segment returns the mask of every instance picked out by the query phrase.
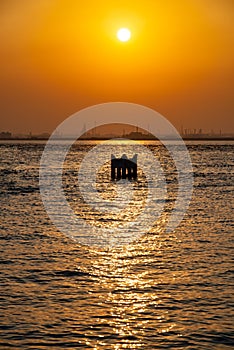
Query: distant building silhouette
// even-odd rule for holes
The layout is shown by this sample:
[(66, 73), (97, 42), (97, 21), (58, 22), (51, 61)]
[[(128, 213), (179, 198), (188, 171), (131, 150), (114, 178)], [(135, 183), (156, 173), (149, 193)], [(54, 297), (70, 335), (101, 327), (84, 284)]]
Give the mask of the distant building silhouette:
[(11, 139), (12, 135), (10, 132), (1, 132), (0, 135), (0, 139)]

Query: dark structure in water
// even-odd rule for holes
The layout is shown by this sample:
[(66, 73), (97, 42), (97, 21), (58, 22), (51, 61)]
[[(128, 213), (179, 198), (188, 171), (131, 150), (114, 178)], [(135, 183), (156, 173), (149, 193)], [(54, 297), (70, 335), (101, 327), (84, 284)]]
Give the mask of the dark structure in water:
[(137, 154), (135, 154), (132, 158), (128, 159), (126, 155), (124, 153), (121, 158), (116, 158), (112, 153), (111, 158), (111, 178), (114, 179), (127, 179), (125, 178), (132, 179), (130, 178), (136, 179), (137, 177)]

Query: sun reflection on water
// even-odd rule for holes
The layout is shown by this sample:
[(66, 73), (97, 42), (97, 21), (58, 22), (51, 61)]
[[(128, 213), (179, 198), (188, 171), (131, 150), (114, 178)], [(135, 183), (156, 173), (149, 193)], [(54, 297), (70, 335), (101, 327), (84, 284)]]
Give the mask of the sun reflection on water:
[[(23, 349), (44, 349), (85, 348), (109, 350), (114, 349), (196, 349), (233, 348), (233, 318), (231, 312), (233, 290), (231, 285), (232, 269), (231, 255), (233, 224), (231, 208), (233, 184), (233, 145), (191, 145), (190, 150), (193, 160), (195, 175), (195, 185), (193, 199), (185, 220), (175, 232), (167, 234), (160, 224), (137, 241), (123, 247), (98, 249), (79, 245), (56, 230), (49, 220), (40, 199), (38, 187), (38, 175), (39, 161), (43, 146), (30, 144), (26, 145), (2, 145), (1, 153), (4, 160), (1, 166), (0, 178), (2, 187), (1, 234), (1, 270), (0, 279), (1, 291), (0, 304), (1, 308), (0, 347)], [(177, 191), (172, 168), (172, 172), (168, 178), (168, 190), (172, 195)], [(81, 147), (71, 155), (69, 161), (75, 163), (87, 149)], [(166, 222), (168, 213), (173, 203), (173, 199), (166, 203), (165, 211), (160, 220)], [(76, 199), (76, 193), (70, 186), (67, 190), (67, 195), (71, 199)]]
[[(119, 250), (100, 253), (92, 266), (92, 272), (98, 276), (98, 279), (102, 281), (101, 288), (105, 293), (105, 298), (101, 292), (98, 298), (100, 305), (108, 307), (108, 314), (101, 314), (97, 316), (97, 322), (105, 328), (107, 319), (108, 319), (108, 325), (116, 335), (123, 340), (123, 344), (114, 346), (115, 349), (131, 349), (144, 348), (144, 342), (143, 340), (150, 328), (157, 334), (172, 332), (176, 324), (168, 319), (168, 311), (162, 307), (165, 298), (170, 298), (169, 292), (166, 296), (159, 291), (157, 294), (157, 283), (160, 284), (167, 279), (160, 275), (160, 271), (155, 271), (152, 275), (152, 271), (148, 271), (143, 268), (143, 262), (150, 264), (149, 258), (150, 254), (155, 254), (155, 244), (146, 252), (143, 245), (139, 243), (133, 248), (129, 246)], [(161, 254), (160, 246), (162, 242), (158, 241), (157, 246), (157, 254)], [(154, 278), (159, 273), (159, 278)]]

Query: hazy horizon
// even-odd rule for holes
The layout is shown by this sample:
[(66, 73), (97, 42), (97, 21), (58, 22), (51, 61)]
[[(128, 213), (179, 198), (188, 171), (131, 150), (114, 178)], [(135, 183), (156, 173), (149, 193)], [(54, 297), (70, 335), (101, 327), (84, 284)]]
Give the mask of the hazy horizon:
[[(96, 136), (105, 137), (107, 136), (112, 137), (122, 137), (125, 135), (129, 135), (132, 133), (151, 134), (150, 129), (150, 125), (148, 125), (149, 131), (143, 128), (136, 126), (127, 124), (117, 123), (112, 123), (110, 124), (106, 124), (99, 126), (94, 126), (90, 129), (86, 127), (86, 124), (81, 125), (79, 129), (82, 131), (82, 137), (92, 137)], [(234, 136), (234, 131), (225, 132), (224, 133), (222, 129), (218, 130), (211, 129), (207, 130), (200, 128), (188, 128), (181, 126), (178, 130), (179, 133), (184, 136), (189, 135), (202, 135), (200, 136), (212, 135), (216, 136), (219, 135), (221, 136), (230, 135)], [(11, 133), (11, 137), (18, 136), (27, 136), (29, 137), (47, 135), (51, 135), (53, 131), (49, 132), (45, 130), (39, 133), (25, 130), (25, 131), (17, 133), (13, 132), (10, 130), (0, 130), (0, 135), (6, 133)], [(67, 137), (70, 134), (66, 134)], [(160, 133), (160, 130), (157, 131)]]

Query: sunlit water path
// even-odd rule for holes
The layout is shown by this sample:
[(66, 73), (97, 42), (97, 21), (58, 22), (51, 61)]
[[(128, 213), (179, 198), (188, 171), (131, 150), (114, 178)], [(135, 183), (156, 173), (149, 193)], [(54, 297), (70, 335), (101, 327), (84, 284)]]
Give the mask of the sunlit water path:
[[(0, 147), (1, 218), (0, 289), (0, 348), (7, 349), (179, 349), (232, 349), (234, 344), (233, 321), (233, 266), (232, 259), (233, 235), (234, 143), (204, 142), (190, 142), (188, 146), (194, 169), (194, 190), (192, 202), (184, 220), (173, 233), (167, 234), (160, 227), (170, 214), (177, 191), (176, 173), (172, 163), (166, 159), (167, 155), (157, 144), (148, 145), (152, 152), (159, 154), (165, 168), (169, 197), (157, 227), (137, 241), (123, 247), (99, 250), (89, 247), (83, 247), (58, 231), (48, 217), (40, 199), (38, 176), (39, 162), (44, 146), (43, 142), (1, 142)], [(67, 158), (64, 173), (64, 190), (69, 202), (78, 215), (84, 216), (90, 222), (95, 221), (97, 225), (108, 225), (108, 217), (96, 214), (91, 217), (81, 198), (75, 182), (74, 166), (94, 144), (80, 144), (72, 149)], [(100, 194), (109, 197), (117, 185), (109, 182), (108, 164), (101, 169), (98, 178)], [(135, 190), (135, 200), (140, 211), (147, 189), (144, 174), (140, 173)], [(124, 219), (130, 220), (136, 209), (133, 204)], [(123, 217), (116, 217), (114, 225), (118, 225)]]

